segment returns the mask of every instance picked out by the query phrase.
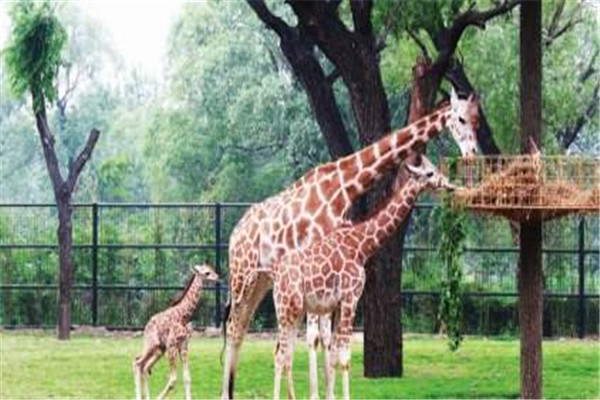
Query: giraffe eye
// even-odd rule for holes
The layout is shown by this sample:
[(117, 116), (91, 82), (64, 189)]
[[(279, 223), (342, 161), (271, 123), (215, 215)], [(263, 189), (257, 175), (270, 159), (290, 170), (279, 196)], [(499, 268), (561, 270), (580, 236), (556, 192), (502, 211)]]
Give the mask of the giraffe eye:
[(466, 122), (464, 118), (463, 117), (459, 117), (458, 119), (461, 124), (465, 124)]
[(433, 177), (434, 173), (431, 171), (426, 173), (426, 177), (429, 178)]

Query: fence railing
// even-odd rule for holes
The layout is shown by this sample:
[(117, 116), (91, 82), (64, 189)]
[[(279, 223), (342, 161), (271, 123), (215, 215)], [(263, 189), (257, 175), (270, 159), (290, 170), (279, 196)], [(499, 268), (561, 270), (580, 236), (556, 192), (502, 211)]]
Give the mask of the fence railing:
[[(140, 326), (146, 317), (164, 306), (164, 294), (172, 294), (181, 288), (180, 283), (192, 262), (200, 262), (208, 258), (222, 278), (216, 287), (207, 288), (204, 310), (198, 318), (205, 324), (220, 325), (227, 292), (227, 243), (231, 230), (250, 203), (177, 203), (155, 204), (125, 203), (83, 203), (74, 205), (74, 256), (76, 268), (74, 291), (81, 294), (81, 303), (76, 307), (81, 316), (78, 322), (96, 325), (110, 325), (114, 320), (101, 314), (116, 316), (119, 307), (129, 316), (117, 326)], [(0, 204), (0, 288), (2, 292), (0, 315), (2, 326), (21, 325), (13, 310), (16, 302), (29, 301), (42, 303), (25, 325), (38, 325), (34, 321), (50, 307), (51, 293), (57, 290), (56, 276), (57, 266), (56, 254), (55, 213), (54, 204)], [(545, 235), (544, 257), (548, 276), (546, 298), (576, 301), (575, 333), (581, 338), (587, 333), (590, 301), (597, 307), (599, 297), (598, 216), (574, 217), (549, 228), (551, 232)], [(501, 222), (478, 217), (473, 223), (480, 236), (490, 230), (488, 239), (477, 238), (465, 249), (466, 275), (471, 282), (463, 295), (474, 300), (484, 298), (517, 298), (515, 261), (519, 250), (511, 244), (507, 226), (497, 230), (493, 225)], [(409, 305), (416, 298), (438, 298), (437, 282), (441, 279), (435, 276), (421, 277), (422, 272), (434, 270), (438, 234), (435, 230), (434, 204), (418, 204), (415, 208), (405, 243), (403, 265), (404, 271), (402, 296)], [(111, 309), (98, 310), (104, 300)], [(35, 294), (19, 297), (14, 294), (26, 292)], [(118, 295), (125, 295), (126, 299), (119, 299)]]

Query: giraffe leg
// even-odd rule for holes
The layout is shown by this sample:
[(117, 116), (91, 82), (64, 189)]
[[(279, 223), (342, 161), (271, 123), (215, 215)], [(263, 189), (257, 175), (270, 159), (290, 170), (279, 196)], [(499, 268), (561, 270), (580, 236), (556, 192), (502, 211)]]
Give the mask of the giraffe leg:
[(185, 398), (187, 400), (191, 400), (191, 376), (189, 368), (188, 359), (188, 355), (187, 340), (182, 346), (180, 355), (182, 364), (182, 370)]
[(287, 383), (287, 389), (288, 399), (295, 399), (295, 394), (293, 380), (293, 359), (294, 353), (295, 341), (297, 334), (297, 329), (295, 325), (291, 330), (289, 337), (288, 349), (287, 350), (284, 367), (286, 371)]
[[(271, 285), (270, 281), (265, 281), (264, 278), (259, 278), (251, 284), (246, 285), (244, 292), (252, 295), (247, 299), (242, 299), (236, 304), (232, 304), (231, 309), (231, 313), (227, 322), (226, 353), (223, 374), (222, 390), (221, 399), (233, 399), (233, 388), (242, 342), (251, 320), (258, 306), (265, 296)], [(232, 303), (236, 301), (236, 297), (232, 294)]]
[(155, 346), (145, 344), (144, 349), (141, 355), (137, 357), (133, 363), (134, 381), (135, 381), (136, 399), (141, 400), (143, 393), (143, 389), (142, 384), (144, 380), (144, 370), (148, 364), (152, 362), (155, 354), (157, 350)]
[(274, 389), (274, 393), (273, 398), (276, 400), (280, 399), (281, 381), (282, 374), (285, 370), (286, 375), (288, 398), (291, 399), (295, 398), (293, 383), (292, 366), (294, 346), (294, 342), (296, 331), (295, 327), (287, 326), (279, 326), (279, 335), (275, 353), (275, 366)]
[(350, 344), (351, 338), (352, 338), (354, 314), (357, 301), (352, 300), (352, 301), (342, 303), (340, 312), (341, 318), (336, 330), (337, 335), (336, 342), (337, 354), (341, 371), (342, 381), (342, 391), (344, 400), (349, 400), (350, 396), (350, 380), (349, 373), (351, 353)]
[(307, 316), (307, 331), (306, 335), (309, 357), (309, 378), (310, 400), (319, 400), (318, 385), (318, 376), (317, 353), (317, 349), (319, 341), (319, 315), (309, 313)]
[(141, 369), (138, 365), (137, 360), (135, 360), (132, 365), (133, 369), (134, 377), (135, 388), (136, 400), (141, 400), (142, 398), (142, 391), (141, 387), (142, 381), (142, 374)]
[(330, 374), (331, 370), (327, 367), (331, 361), (330, 351), (332, 334), (332, 317), (331, 313), (326, 315), (321, 315), (319, 318), (319, 334), (322, 345), (322, 349), (324, 358), (324, 381), (327, 388), (328, 381), (331, 379)]
[(145, 363), (142, 369), (141, 373), (143, 388), (144, 395), (146, 400), (149, 400), (150, 398), (149, 382), (150, 374), (151, 369), (160, 358), (162, 355), (161, 349), (156, 349)]
[(177, 371), (176, 367), (177, 353), (178, 351), (176, 347), (169, 347), (167, 351), (167, 356), (169, 364), (170, 372), (169, 376), (168, 381), (165, 387), (158, 397), (159, 400), (164, 399), (168, 394), (174, 387), (177, 379)]
[[(336, 376), (336, 370), (339, 360), (339, 328), (341, 320), (341, 308), (329, 314), (329, 335), (322, 336), (322, 338), (328, 336), (330, 341), (328, 348), (329, 348), (329, 361), (325, 364), (326, 370), (326, 396), (328, 400), (332, 400), (336, 398), (334, 392)], [(333, 335), (331, 335), (331, 325), (335, 326)]]

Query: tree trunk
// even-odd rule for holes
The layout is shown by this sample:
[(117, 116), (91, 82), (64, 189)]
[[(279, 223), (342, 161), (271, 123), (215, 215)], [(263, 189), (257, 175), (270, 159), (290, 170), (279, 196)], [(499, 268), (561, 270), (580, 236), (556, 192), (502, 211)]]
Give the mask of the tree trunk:
[[(542, 335), (543, 295), (542, 246), (542, 223), (538, 221), (521, 222), (520, 236), (519, 271), (519, 320), (521, 331), (521, 397), (527, 399), (542, 398)], [(520, 63), (521, 135), (523, 152), (528, 152), (530, 141), (533, 140), (540, 148), (542, 125), (542, 70), (541, 13), (542, 5), (540, 0), (531, 0), (521, 4), (520, 21)]]
[(59, 295), (58, 330), (58, 338), (61, 340), (68, 340), (70, 336), (71, 318), (71, 291), (73, 279), (73, 269), (71, 251), (72, 253), (72, 207), (70, 203), (70, 198), (63, 196), (57, 204), (58, 210), (59, 224), (57, 232), (59, 247)]

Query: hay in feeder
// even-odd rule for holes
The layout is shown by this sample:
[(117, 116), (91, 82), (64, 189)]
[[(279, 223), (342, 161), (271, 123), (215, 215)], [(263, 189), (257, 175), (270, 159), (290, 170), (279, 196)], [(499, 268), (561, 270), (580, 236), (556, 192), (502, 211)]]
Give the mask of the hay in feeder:
[(596, 212), (600, 211), (600, 161), (588, 158), (561, 156), (542, 156), (537, 153), (532, 155), (480, 157), (458, 160), (455, 171), (450, 171), (451, 179), (460, 187), (455, 193), (455, 203), (469, 209), (499, 215), (518, 221), (532, 219), (544, 220), (573, 213)]

